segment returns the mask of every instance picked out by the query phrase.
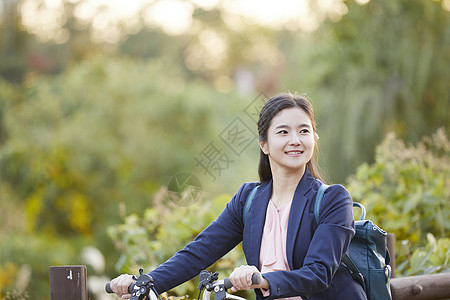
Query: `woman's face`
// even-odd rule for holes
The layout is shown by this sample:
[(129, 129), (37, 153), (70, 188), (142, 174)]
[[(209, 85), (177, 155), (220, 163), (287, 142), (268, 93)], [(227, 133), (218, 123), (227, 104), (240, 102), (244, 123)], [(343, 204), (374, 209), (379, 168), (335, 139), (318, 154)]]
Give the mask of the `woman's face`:
[(307, 163), (312, 159), (315, 143), (314, 134), (310, 118), (304, 110), (297, 107), (282, 110), (276, 114), (273, 118), (267, 134), (267, 141), (261, 141), (260, 145), (263, 152), (268, 155), (271, 168), (273, 174), (281, 173), (303, 174)]

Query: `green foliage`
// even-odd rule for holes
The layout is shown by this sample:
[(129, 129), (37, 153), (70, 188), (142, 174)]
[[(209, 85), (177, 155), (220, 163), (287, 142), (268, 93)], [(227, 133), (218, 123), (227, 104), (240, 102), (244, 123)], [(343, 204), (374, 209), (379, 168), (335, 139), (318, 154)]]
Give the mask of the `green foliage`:
[[(425, 234), (430, 233), (437, 237), (448, 238), (450, 230), (450, 210), (448, 205), (450, 198), (450, 160), (450, 144), (443, 128), (439, 129), (431, 138), (425, 137), (415, 146), (407, 146), (393, 134), (389, 134), (381, 145), (377, 147), (375, 163), (371, 165), (364, 164), (359, 167), (355, 176), (349, 178), (348, 188), (355, 201), (362, 202), (368, 210), (367, 218), (371, 219), (390, 233), (394, 233), (397, 241), (407, 240), (411, 245), (411, 251), (424, 244)], [(396, 243), (397, 262), (400, 263), (408, 259), (405, 249), (399, 247), (400, 243)]]
[[(217, 217), (231, 197), (225, 194), (217, 196), (211, 201), (206, 201), (203, 197), (192, 205), (185, 207), (179, 206), (167, 199), (167, 192), (166, 188), (162, 188), (153, 200), (153, 206), (144, 210), (142, 216), (135, 214), (124, 217), (123, 224), (110, 227), (108, 231), (116, 246), (122, 254), (116, 266), (118, 271), (136, 274), (137, 270), (141, 267), (148, 271), (153, 269), (174, 255), (177, 251), (182, 249), (191, 241), (210, 223)], [(229, 253), (210, 268), (212, 272), (219, 271), (222, 278), (228, 276), (234, 268), (244, 263), (242, 251), (239, 247)], [(195, 279), (173, 289), (170, 293), (181, 296), (188, 294), (191, 298), (198, 294), (197, 287), (198, 283)]]
[(108, 60), (100, 58), (77, 66), (59, 78), (40, 79), (31, 83), (24, 96), (13, 104), (4, 99), (9, 107), (2, 117), (2, 126), (9, 136), (0, 152), (0, 174), (3, 183), (18, 186), (16, 193), (26, 202), (29, 232), (44, 231), (51, 233), (91, 235), (95, 221), (102, 222), (106, 220), (107, 214), (117, 210), (117, 206), (110, 205), (124, 200), (132, 210), (142, 206), (159, 185), (165, 184), (181, 169), (192, 169), (195, 162), (192, 157), (202, 148), (191, 147), (193, 142), (206, 144), (217, 125), (210, 124), (218, 119), (210, 112), (221, 108), (222, 104), (219, 97), (207, 86), (192, 84), (184, 88), (184, 79), (173, 70), (168, 74), (162, 71), (169, 66), (158, 62), (139, 64), (130, 60)]
[(427, 234), (427, 244), (425, 247), (421, 247), (415, 250), (410, 257), (399, 266), (398, 270), (404, 270), (405, 274), (409, 276), (444, 272), (450, 272), (450, 238), (441, 238), (437, 240), (432, 234)]
[[(84, 264), (79, 254), (83, 245), (86, 241), (79, 237), (68, 239), (59, 239), (45, 234), (21, 235), (14, 233), (2, 235), (0, 270), (0, 299), (15, 299), (48, 299), (49, 291), (48, 273), (50, 266), (65, 265), (71, 264), (75, 265)], [(27, 298), (27, 294), (32, 296)]]
[[(168, 62), (160, 61), (137, 62), (131, 59), (118, 59), (98, 57), (77, 65), (58, 77), (31, 77), (21, 89), (0, 80), (0, 202), (1, 228), (19, 233), (18, 238), (36, 234), (60, 239), (70, 245), (74, 236), (82, 238), (86, 246), (94, 240), (94, 245), (100, 249), (110, 262), (117, 254), (106, 235), (106, 227), (119, 221), (119, 204), (124, 203), (129, 213), (140, 211), (151, 205), (152, 195), (158, 191), (159, 186), (167, 184), (173, 176), (182, 170), (194, 171), (196, 167), (194, 157), (229, 123), (233, 110), (244, 108), (247, 103), (242, 104), (240, 98), (236, 96), (219, 94), (211, 87), (201, 82), (187, 82), (180, 72)], [(48, 278), (42, 265), (32, 262), (32, 269), (44, 279)], [(12, 263), (18, 265), (16, 256), (2, 256), (2, 264)], [(76, 258), (67, 255), (62, 263), (71, 264)], [(43, 248), (36, 248), (30, 244), (31, 251), (48, 252)], [(7, 247), (8, 239), (1, 238), (1, 248)], [(204, 188), (208, 188), (208, 181), (202, 181)], [(108, 271), (113, 272), (113, 266), (109, 266)], [(242, 162), (243, 169), (248, 162)]]

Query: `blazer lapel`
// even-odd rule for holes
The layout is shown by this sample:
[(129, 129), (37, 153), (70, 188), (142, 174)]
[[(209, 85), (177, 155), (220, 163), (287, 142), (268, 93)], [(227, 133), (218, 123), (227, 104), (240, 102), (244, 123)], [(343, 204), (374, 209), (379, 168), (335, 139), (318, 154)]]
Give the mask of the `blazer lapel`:
[[(244, 229), (245, 241), (243, 245), (248, 264), (256, 266), (259, 270), (259, 264), (261, 243), (264, 226), (267, 207), (272, 193), (272, 180), (261, 184), (256, 193), (252, 202), (247, 218), (246, 224)], [(304, 210), (309, 199), (305, 196), (311, 188), (314, 178), (306, 168), (305, 173), (297, 186), (291, 206), (288, 227), (286, 248), (286, 252), (289, 266), (293, 270), (293, 252)]]
[(298, 233), (303, 215), (307, 202), (311, 200), (305, 196), (310, 189), (314, 178), (308, 170), (306, 169), (305, 173), (303, 177), (300, 181), (296, 189), (292, 202), (289, 216), (287, 236), (286, 249), (287, 258), (290, 269), (292, 270), (294, 269), (293, 262), (293, 254), (295, 242), (298, 237)]

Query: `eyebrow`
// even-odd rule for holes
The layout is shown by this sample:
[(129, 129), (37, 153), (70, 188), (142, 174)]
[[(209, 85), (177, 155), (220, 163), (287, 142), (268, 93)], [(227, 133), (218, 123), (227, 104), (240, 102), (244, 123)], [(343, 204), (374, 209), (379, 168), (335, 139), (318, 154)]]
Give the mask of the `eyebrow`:
[[(289, 128), (290, 126), (283, 124), (276, 126), (275, 129)], [(301, 128), (305, 128), (304, 127), (310, 128), (312, 127), (308, 124), (302, 124), (297, 127)]]

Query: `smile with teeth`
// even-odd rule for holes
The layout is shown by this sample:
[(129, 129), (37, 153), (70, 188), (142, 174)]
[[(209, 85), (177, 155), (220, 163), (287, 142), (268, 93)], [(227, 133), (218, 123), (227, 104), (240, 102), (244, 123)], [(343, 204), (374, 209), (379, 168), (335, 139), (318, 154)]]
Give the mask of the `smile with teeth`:
[(289, 155), (295, 155), (293, 156), (297, 155), (301, 155), (303, 152), (304, 151), (296, 150), (292, 150), (290, 151), (286, 151), (285, 153)]

